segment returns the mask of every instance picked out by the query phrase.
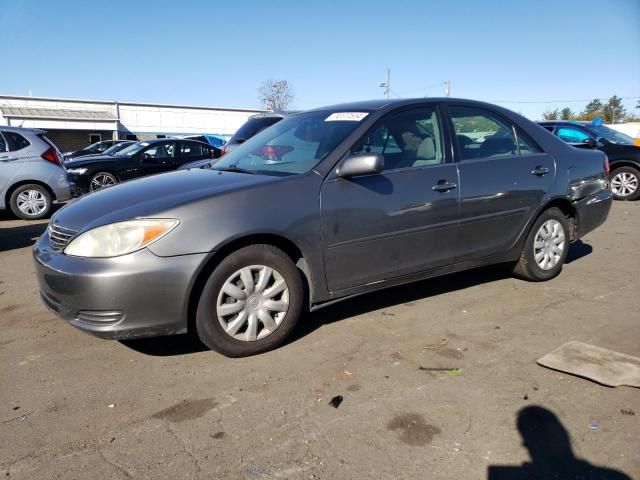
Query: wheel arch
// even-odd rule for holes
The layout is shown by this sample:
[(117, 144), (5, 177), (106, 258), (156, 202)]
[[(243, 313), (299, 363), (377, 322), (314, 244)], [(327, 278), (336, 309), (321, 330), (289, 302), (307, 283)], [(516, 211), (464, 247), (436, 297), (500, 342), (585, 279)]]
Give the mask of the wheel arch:
[(48, 191), (53, 201), (58, 201), (54, 191), (44, 182), (37, 180), (20, 180), (14, 184), (9, 187), (6, 191), (5, 198), (5, 205), (8, 209), (10, 205), (10, 200), (12, 195), (15, 190), (22, 186), (32, 184), (38, 185), (42, 187)]
[(205, 284), (212, 272), (222, 260), (235, 251), (246, 246), (258, 244), (264, 244), (271, 245), (283, 251), (293, 262), (302, 273), (303, 284), (305, 297), (304, 304), (310, 306), (313, 298), (312, 275), (309, 264), (302, 251), (292, 240), (277, 234), (266, 233), (264, 234), (252, 234), (233, 239), (216, 250), (213, 254), (208, 257), (198, 272), (190, 290), (187, 306), (187, 326), (189, 331), (195, 332), (195, 320), (198, 303)]
[(640, 172), (640, 164), (639, 162), (630, 160), (623, 159), (621, 160), (617, 160), (611, 161), (610, 159), (610, 169), (612, 174), (615, 169), (622, 167), (629, 167), (634, 169), (639, 172)]

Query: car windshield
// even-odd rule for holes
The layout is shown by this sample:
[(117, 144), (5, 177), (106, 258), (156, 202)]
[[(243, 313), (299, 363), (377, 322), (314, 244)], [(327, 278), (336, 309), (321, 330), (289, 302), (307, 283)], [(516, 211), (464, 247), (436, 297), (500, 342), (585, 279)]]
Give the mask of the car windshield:
[(127, 143), (124, 143), (120, 144), (116, 144), (110, 147), (103, 152), (103, 155), (113, 155), (120, 152), (122, 150), (127, 147), (131, 145), (132, 144)]
[(598, 126), (589, 126), (588, 129), (598, 138), (603, 138), (614, 144), (627, 145), (634, 145), (634, 139), (626, 134), (619, 132), (603, 125)]
[(320, 111), (290, 116), (256, 135), (225, 156), (214, 165), (214, 170), (234, 169), (252, 173), (279, 175), (286, 175), (306, 173), (312, 169), (321, 161), (349, 134), (356, 128), (367, 113), (363, 112), (351, 112), (344, 114)]
[(130, 145), (124, 148), (117, 153), (120, 155), (125, 155), (130, 157), (134, 155), (150, 144), (147, 142), (139, 142)]

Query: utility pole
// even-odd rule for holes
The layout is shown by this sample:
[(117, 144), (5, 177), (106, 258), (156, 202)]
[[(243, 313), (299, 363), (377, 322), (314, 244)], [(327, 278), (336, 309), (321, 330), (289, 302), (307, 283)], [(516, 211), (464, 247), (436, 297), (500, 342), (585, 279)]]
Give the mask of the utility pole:
[(390, 70), (388, 67), (387, 72), (386, 81), (384, 82), (379, 82), (378, 86), (380, 87), (384, 87), (385, 89), (385, 95), (386, 99), (390, 99), (390, 90), (391, 92), (390, 85)]

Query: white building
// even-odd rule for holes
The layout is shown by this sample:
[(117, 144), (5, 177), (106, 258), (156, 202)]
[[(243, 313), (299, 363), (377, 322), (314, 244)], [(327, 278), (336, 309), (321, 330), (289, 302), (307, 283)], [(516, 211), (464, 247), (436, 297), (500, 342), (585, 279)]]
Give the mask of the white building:
[(40, 128), (48, 131), (48, 136), (64, 151), (79, 149), (97, 141), (111, 139), (127, 139), (140, 140), (175, 135), (198, 134), (213, 134), (227, 137), (233, 134), (250, 116), (265, 111), (258, 109), (241, 109), (194, 106), (66, 99), (22, 96), (0, 95), (0, 125), (19, 126), (29, 128)]

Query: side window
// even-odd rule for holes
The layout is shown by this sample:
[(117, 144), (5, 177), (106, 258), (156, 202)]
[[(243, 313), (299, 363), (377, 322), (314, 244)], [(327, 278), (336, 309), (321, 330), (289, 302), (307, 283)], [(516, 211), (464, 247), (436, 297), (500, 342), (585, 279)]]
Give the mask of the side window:
[(0, 152), (4, 152), (7, 151), (7, 146), (3, 136), (1, 132), (0, 135)]
[(147, 158), (147, 156), (152, 160), (162, 160), (172, 158), (174, 157), (175, 149), (175, 143), (159, 143), (161, 144), (156, 144), (144, 152), (144, 157)]
[(529, 154), (542, 153), (541, 148), (527, 135), (519, 128), (516, 128), (516, 134), (518, 142), (518, 150), (520, 155), (525, 155)]
[(443, 163), (444, 159), (438, 116), (433, 107), (416, 109), (398, 113), (385, 119), (375, 127), (352, 149), (352, 153), (369, 152), (382, 154), (384, 158), (386, 171), (402, 168), (427, 166)]
[(180, 157), (186, 157), (186, 158), (202, 156), (202, 146), (196, 143), (186, 142), (180, 142)]
[(590, 138), (589, 135), (576, 128), (572, 127), (561, 127), (557, 130), (556, 135), (564, 141), (570, 143), (581, 143), (585, 140)]
[(480, 158), (509, 156), (518, 155), (518, 149), (512, 126), (492, 113), (483, 109), (454, 106), (450, 108), (451, 117), (462, 161)]
[(24, 137), (19, 134), (14, 132), (9, 131), (3, 133), (7, 142), (9, 151), (16, 151), (20, 150), (29, 146), (30, 144)]

